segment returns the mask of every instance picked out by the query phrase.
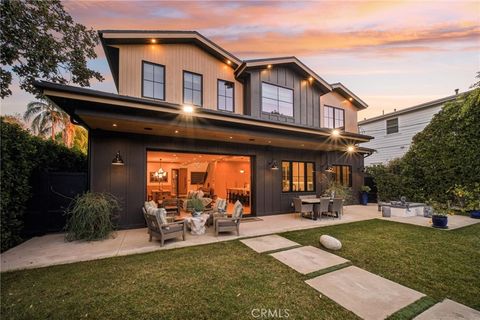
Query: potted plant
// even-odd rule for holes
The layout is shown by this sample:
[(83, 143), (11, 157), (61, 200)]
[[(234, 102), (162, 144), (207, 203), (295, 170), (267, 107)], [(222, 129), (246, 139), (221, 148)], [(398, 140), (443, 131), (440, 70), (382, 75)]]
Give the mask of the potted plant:
[(364, 185), (360, 187), (361, 193), (361, 197), (360, 201), (362, 205), (367, 205), (368, 203), (368, 194), (371, 190), (372, 189), (368, 186)]
[(428, 204), (433, 208), (432, 221), (432, 226), (436, 228), (441, 228), (445, 229), (448, 228), (448, 215), (451, 214), (450, 210), (448, 205), (434, 201), (432, 201)]
[(201, 199), (195, 198), (189, 200), (188, 206), (192, 211), (192, 216), (196, 217), (201, 215), (203, 212), (205, 208), (205, 207)]

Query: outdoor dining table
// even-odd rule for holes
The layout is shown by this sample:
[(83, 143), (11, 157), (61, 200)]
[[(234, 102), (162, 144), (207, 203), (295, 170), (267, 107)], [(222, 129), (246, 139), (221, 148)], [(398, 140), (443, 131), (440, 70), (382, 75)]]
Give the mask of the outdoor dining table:
[[(309, 204), (314, 204), (314, 206), (320, 204), (321, 199), (319, 198), (302, 198), (302, 203)], [(330, 198), (329, 205), (329, 211), (331, 207), (332, 203), (333, 205), (333, 200), (334, 199)], [(314, 220), (317, 220), (317, 212), (315, 212), (314, 216)], [(342, 209), (343, 211), (343, 208)]]

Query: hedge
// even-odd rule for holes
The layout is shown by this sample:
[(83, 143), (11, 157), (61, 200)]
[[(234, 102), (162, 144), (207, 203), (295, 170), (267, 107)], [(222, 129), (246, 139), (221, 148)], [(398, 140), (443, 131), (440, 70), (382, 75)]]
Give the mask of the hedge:
[(78, 172), (87, 170), (87, 160), (85, 155), (78, 151), (69, 149), (50, 140), (46, 140), (33, 136), (27, 131), (23, 130), (18, 124), (5, 122), (1, 117), (1, 167), (0, 176), (1, 190), (0, 213), (0, 224), (1, 252), (6, 250), (22, 242), (23, 216), (26, 209), (26, 205), (31, 195), (30, 179), (33, 173), (37, 170), (64, 171)]

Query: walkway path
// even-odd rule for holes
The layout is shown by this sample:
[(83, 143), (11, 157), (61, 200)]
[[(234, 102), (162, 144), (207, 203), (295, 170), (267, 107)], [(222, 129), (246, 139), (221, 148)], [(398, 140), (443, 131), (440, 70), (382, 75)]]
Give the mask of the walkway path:
[(207, 228), (207, 234), (200, 236), (192, 235), (188, 233), (185, 241), (173, 239), (166, 242), (164, 247), (160, 247), (159, 241), (148, 242), (147, 228), (124, 230), (116, 232), (113, 238), (100, 241), (86, 242), (82, 241), (66, 242), (63, 234), (52, 234), (33, 238), (5, 252), (0, 255), (2, 272), (19, 269), (32, 268), (112, 257), (125, 255), (192, 246), (257, 236), (345, 223), (372, 219), (379, 216), (375, 206), (365, 206), (356, 205), (345, 207), (345, 213), (342, 219), (324, 219), (317, 221), (303, 218), (301, 220), (298, 214), (286, 214), (266, 216), (262, 216), (260, 221), (240, 223), (240, 238), (232, 233), (221, 234), (216, 238), (212, 228)]
[[(335, 302), (364, 319), (378, 320), (383, 319), (425, 296), (421, 293), (357, 267), (349, 265), (346, 259), (312, 246), (300, 246), (296, 243), (277, 235), (261, 237), (240, 240), (247, 246), (259, 253), (263, 253), (276, 250), (271, 256), (298, 272), (306, 275), (329, 268), (336, 269), (305, 281), (309, 285)], [(480, 319), (480, 312), (450, 300), (445, 300), (422, 313), (416, 319), (421, 320), (434, 319), (457, 320)], [(296, 248), (290, 249), (296, 244)]]

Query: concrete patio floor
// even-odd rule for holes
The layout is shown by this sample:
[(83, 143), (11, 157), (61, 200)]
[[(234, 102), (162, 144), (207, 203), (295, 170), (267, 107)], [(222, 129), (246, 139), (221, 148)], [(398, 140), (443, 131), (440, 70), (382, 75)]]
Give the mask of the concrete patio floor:
[[(257, 221), (241, 223), (239, 237), (233, 234), (224, 233), (215, 238), (212, 227), (207, 228), (207, 234), (200, 236), (195, 236), (187, 233), (186, 241), (176, 240), (167, 240), (163, 248), (158, 241), (149, 242), (146, 228), (116, 231), (113, 238), (100, 241), (86, 242), (82, 241), (66, 242), (63, 234), (52, 234), (33, 238), (5, 252), (0, 255), (0, 268), (1, 272), (29, 268), (34, 268), (118, 256), (199, 245), (237, 239), (319, 227), (367, 220), (382, 217), (375, 204), (365, 206), (357, 205), (345, 206), (342, 219), (325, 218), (315, 221), (306, 218), (301, 219), (298, 214), (289, 214), (262, 216), (261, 221)], [(448, 221), (452, 229), (480, 222), (480, 220), (461, 216), (451, 216)], [(382, 218), (386, 220), (430, 227), (429, 218), (415, 217), (415, 219), (409, 218)]]
[(88, 242), (80, 241), (66, 242), (63, 234), (52, 234), (33, 238), (5, 252), (0, 255), (2, 272), (21, 269), (42, 267), (47, 266), (99, 259), (110, 257), (192, 246), (251, 237), (312, 228), (372, 219), (379, 216), (375, 206), (366, 206), (354, 205), (345, 207), (342, 219), (325, 218), (315, 221), (299, 217), (299, 214), (285, 214), (260, 217), (261, 221), (246, 222), (240, 224), (240, 236), (237, 237), (234, 233), (224, 233), (215, 238), (212, 226), (207, 229), (207, 234), (199, 236), (193, 235), (187, 232), (186, 241), (173, 239), (166, 241), (164, 247), (160, 247), (160, 241), (149, 242), (146, 228), (116, 231), (114, 237), (105, 240)]

